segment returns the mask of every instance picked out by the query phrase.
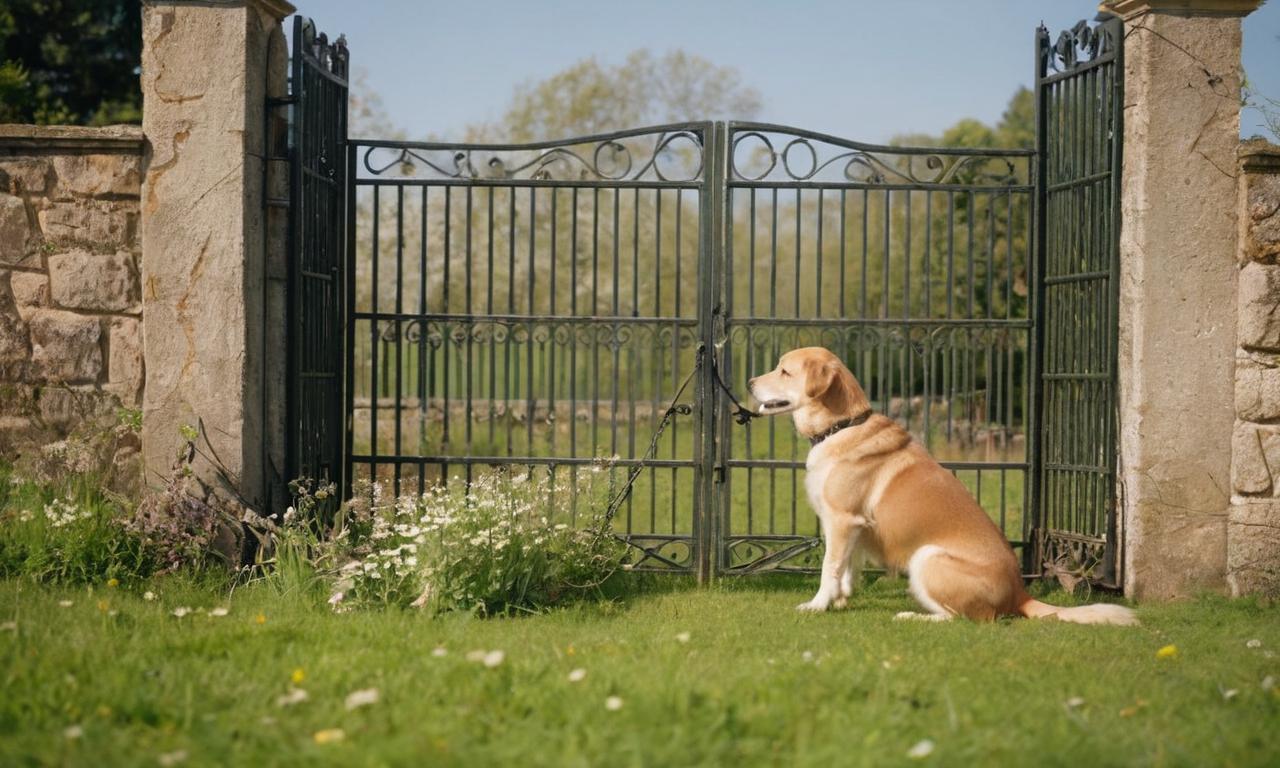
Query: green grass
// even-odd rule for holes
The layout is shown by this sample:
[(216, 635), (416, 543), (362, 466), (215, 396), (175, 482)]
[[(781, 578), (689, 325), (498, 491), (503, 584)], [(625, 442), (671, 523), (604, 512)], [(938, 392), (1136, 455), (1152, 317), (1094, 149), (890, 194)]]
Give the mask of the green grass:
[[(811, 579), (734, 580), (700, 591), (681, 581), (663, 582), (625, 603), (583, 605), (528, 618), (488, 620), (393, 611), (332, 614), (321, 604), (267, 582), (226, 593), (175, 579), (152, 582), (159, 599), (151, 603), (119, 589), (43, 587), (13, 580), (0, 583), (0, 630), (0, 765), (155, 765), (159, 755), (184, 749), (191, 765), (899, 765), (922, 738), (937, 744), (927, 763), (942, 765), (1274, 765), (1280, 753), (1280, 696), (1260, 686), (1266, 675), (1280, 676), (1280, 622), (1273, 606), (1208, 597), (1182, 604), (1141, 606), (1141, 628), (1086, 627), (1018, 619), (989, 625), (894, 622), (893, 613), (910, 607), (902, 581), (883, 579), (855, 598), (853, 610), (816, 616), (796, 614), (792, 606), (810, 595)], [(276, 705), (299, 667), (310, 699), (287, 709)], [(372, 687), (382, 694), (379, 703), (347, 713), (342, 701), (350, 691)], [(503, 649), (507, 659), (494, 670), (464, 659), (470, 649)], [(182, 606), (230, 608), (226, 617), (170, 615)], [(312, 734), (328, 727), (346, 731), (342, 743), (317, 745)], [(1157, 658), (1156, 650), (1173, 643), (1176, 658)], [(585, 681), (569, 683), (568, 672), (585, 668)], [(63, 736), (72, 724), (84, 729), (79, 740)], [(608, 712), (605, 699), (617, 695), (622, 709)]]

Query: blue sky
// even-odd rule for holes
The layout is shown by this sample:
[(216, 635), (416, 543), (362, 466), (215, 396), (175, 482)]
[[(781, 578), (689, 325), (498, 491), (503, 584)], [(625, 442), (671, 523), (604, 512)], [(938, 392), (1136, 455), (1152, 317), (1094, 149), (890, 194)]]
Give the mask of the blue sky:
[[(820, 0), (790, 2), (754, 0), (644, 0), (636, 3), (601, 0), (363, 0), (295, 0), (300, 12), (314, 18), (320, 31), (348, 36), (354, 67), (365, 72), (368, 85), (381, 94), (392, 122), (414, 138), (457, 139), (468, 124), (498, 119), (519, 84), (545, 78), (588, 56), (613, 64), (638, 47), (660, 52), (680, 48), (736, 70), (763, 95), (762, 119), (869, 141), (883, 141), (898, 133), (938, 133), (964, 116), (994, 123), (1017, 86), (1030, 84), (1033, 73), (1033, 30), (1042, 20), (1055, 33), (1096, 12), (1096, 4), (1074, 0)], [(1260, 92), (1280, 101), (1280, 0), (1273, 0), (1244, 21), (1246, 72)], [(1262, 133), (1258, 116), (1247, 111), (1242, 119), (1242, 135)]]

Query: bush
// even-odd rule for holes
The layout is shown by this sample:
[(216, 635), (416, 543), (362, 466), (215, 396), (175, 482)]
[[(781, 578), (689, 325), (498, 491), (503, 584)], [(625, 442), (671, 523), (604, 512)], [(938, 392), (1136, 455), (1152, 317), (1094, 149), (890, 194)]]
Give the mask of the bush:
[[(626, 546), (605, 531), (600, 517), (581, 521), (586, 527), (573, 527), (570, 502), (574, 495), (588, 498), (588, 507), (602, 508), (597, 471), (584, 471), (578, 483), (552, 481), (545, 473), (511, 476), (490, 473), (466, 486), (461, 483), (433, 487), (420, 496), (406, 495), (391, 501), (377, 484), (359, 489), (352, 502), (341, 510), (330, 541), (347, 560), (334, 568), (338, 557), (321, 554), (337, 577), (331, 602), (337, 608), (357, 604), (424, 607), (435, 612), (462, 610), (488, 615), (538, 611), (571, 600), (605, 596), (612, 577), (621, 570)], [(295, 521), (281, 541), (296, 544), (304, 537)]]

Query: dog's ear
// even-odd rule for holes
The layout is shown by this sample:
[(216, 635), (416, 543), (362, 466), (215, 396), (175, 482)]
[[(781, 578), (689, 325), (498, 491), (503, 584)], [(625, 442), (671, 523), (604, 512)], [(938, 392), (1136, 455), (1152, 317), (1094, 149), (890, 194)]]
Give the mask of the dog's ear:
[(843, 414), (866, 409), (869, 405), (867, 398), (851, 372), (838, 360), (832, 359), (823, 363), (811, 362), (807, 371), (806, 388), (809, 397), (820, 401), (826, 409), (833, 413)]
[(806, 386), (806, 396), (811, 399), (821, 399), (838, 381), (838, 371), (839, 365), (835, 361), (829, 360), (824, 362), (810, 358), (805, 364)]

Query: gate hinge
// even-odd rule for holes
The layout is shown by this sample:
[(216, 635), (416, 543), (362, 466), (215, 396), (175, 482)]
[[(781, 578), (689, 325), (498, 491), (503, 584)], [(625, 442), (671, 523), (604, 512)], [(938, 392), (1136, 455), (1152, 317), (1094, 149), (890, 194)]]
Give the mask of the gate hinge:
[(717, 466), (713, 468), (713, 483), (722, 484), (725, 482), (725, 467), (721, 466)]

